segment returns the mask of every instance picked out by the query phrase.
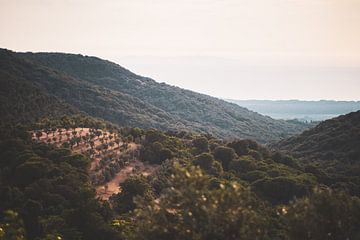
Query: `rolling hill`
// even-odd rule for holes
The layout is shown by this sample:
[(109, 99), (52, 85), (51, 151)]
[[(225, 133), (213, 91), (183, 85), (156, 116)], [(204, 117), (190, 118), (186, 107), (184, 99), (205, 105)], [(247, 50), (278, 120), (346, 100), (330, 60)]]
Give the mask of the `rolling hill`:
[[(36, 118), (42, 115), (57, 115), (65, 113), (81, 112), (96, 117), (124, 126), (147, 128), (157, 128), (163, 130), (188, 130), (203, 133), (210, 133), (221, 138), (251, 138), (263, 143), (276, 141), (301, 132), (308, 127), (305, 125), (273, 119), (248, 110), (231, 103), (215, 98), (155, 81), (151, 79), (137, 75), (114, 63), (94, 57), (71, 54), (55, 53), (17, 53), (6, 50), (0, 50), (0, 68), (1, 82), (15, 94), (2, 96), (1, 104), (6, 103), (6, 108), (2, 109), (0, 113), (5, 122), (9, 119), (18, 119), (14, 116), (20, 115), (19, 120)], [(36, 103), (22, 98), (18, 86), (27, 86), (27, 94), (31, 95), (37, 91), (36, 95), (48, 99)], [(36, 104), (35, 108), (21, 107)], [(13, 109), (13, 105), (19, 105), (18, 110)]]
[[(360, 195), (360, 111), (357, 111), (328, 120), (324, 121), (314, 128), (306, 131), (301, 134), (282, 141), (274, 145), (276, 149), (291, 154), (298, 159), (298, 161), (304, 165), (308, 172), (313, 172), (313, 165), (321, 170), (323, 177), (322, 182), (330, 185), (334, 184), (343, 189), (345, 184), (354, 195)], [(319, 175), (318, 169), (316, 172)]]
[(343, 161), (360, 161), (360, 110), (346, 115), (339, 116), (339, 117), (324, 121), (315, 127), (302, 133), (302, 134), (279, 142), (277, 146), (279, 149), (291, 152), (297, 157), (301, 159), (313, 160), (314, 159), (337, 159)]

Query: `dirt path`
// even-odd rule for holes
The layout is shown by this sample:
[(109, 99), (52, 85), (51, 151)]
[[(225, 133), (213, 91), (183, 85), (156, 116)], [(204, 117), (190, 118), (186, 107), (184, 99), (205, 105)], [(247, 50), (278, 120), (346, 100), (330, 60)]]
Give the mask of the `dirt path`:
[[(107, 183), (96, 188), (97, 195), (100, 199), (104, 200), (108, 200), (111, 196), (111, 195), (119, 193), (121, 190), (119, 186), (120, 183), (122, 183), (131, 176), (141, 174), (145, 176), (149, 176), (150, 175), (155, 171), (157, 167), (153, 165), (147, 164), (144, 163), (138, 160), (134, 160), (127, 165), (117, 173), (113, 179)], [(134, 169), (138, 169), (135, 172)], [(107, 190), (106, 188), (107, 185)]]

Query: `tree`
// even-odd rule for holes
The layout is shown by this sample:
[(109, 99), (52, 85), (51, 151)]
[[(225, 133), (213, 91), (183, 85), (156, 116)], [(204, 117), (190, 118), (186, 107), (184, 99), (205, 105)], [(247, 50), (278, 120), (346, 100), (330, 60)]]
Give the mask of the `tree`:
[(68, 132), (66, 132), (67, 140), (69, 140), (70, 139), (70, 135), (72, 135)]
[(55, 136), (57, 129), (56, 127), (51, 127), (51, 129), (53, 137), (55, 137)]
[(207, 153), (203, 153), (199, 155), (198, 155), (193, 162), (194, 164), (198, 166), (202, 169), (206, 171), (207, 170), (211, 169), (212, 165), (213, 167), (214, 158), (211, 154)]
[(237, 140), (228, 144), (228, 146), (234, 149), (238, 156), (245, 155), (247, 155), (249, 152), (249, 146), (248, 141), (244, 140)]
[(73, 137), (77, 137), (76, 136), (78, 132), (77, 132), (75, 128), (72, 132)]
[(62, 132), (63, 132), (62, 128), (59, 128), (58, 131), (60, 138), (62, 136)]
[(214, 150), (214, 155), (215, 159), (221, 162), (224, 169), (227, 170), (228, 170), (229, 164), (235, 157), (236, 159), (236, 154), (234, 150), (232, 148), (220, 146)]
[(210, 151), (209, 150), (209, 144), (207, 138), (203, 137), (197, 137), (199, 138), (195, 138), (192, 142), (192, 143), (195, 148), (195, 154), (200, 154), (206, 152)]
[(93, 149), (95, 145), (94, 141), (90, 141), (90, 145), (91, 149)]
[(36, 180), (42, 177), (46, 174), (47, 170), (47, 168), (46, 164), (44, 160), (39, 158), (34, 158), (30, 160), (32, 161), (28, 161), (18, 166), (15, 171), (15, 176), (20, 185), (23, 185), (31, 183)]
[(49, 128), (45, 130), (47, 140), (49, 137), (50, 132), (51, 134), (51, 129)]
[(115, 141), (115, 142), (118, 146), (119, 148), (120, 146), (120, 140), (121, 142), (120, 138), (116, 137), (114, 141)]
[(132, 128), (130, 132), (131, 135), (135, 138), (141, 137), (142, 133), (142, 130), (138, 128)]
[(273, 178), (266, 178), (255, 181), (252, 185), (252, 187), (257, 194), (266, 200), (274, 204), (286, 204), (295, 198), (301, 198), (306, 194), (310, 192), (315, 183), (312, 181), (315, 181), (306, 175), (304, 176), (281, 176)]
[(76, 144), (78, 147), (81, 141), (81, 137), (75, 137)]
[(102, 135), (102, 131), (101, 130), (97, 130), (96, 129), (95, 134), (98, 138)]
[(215, 161), (213, 156), (211, 154), (207, 153), (203, 153), (199, 155), (194, 159), (193, 164), (196, 166), (198, 166), (208, 174), (216, 176), (220, 176), (223, 172), (223, 170), (221, 164), (217, 161)]
[(38, 140), (39, 142), (42, 135), (43, 135), (42, 131), (38, 131), (36, 132), (36, 136)]
[(159, 142), (160, 142), (165, 139), (165, 138), (164, 134), (159, 131), (152, 129), (146, 132), (145, 138), (148, 143)]
[(238, 173), (245, 173), (249, 171), (255, 170), (256, 166), (256, 161), (250, 156), (242, 156), (238, 159), (232, 160), (229, 165), (229, 170), (232, 170)]
[(135, 210), (134, 229), (135, 227), (134, 235), (129, 239), (142, 239), (146, 240), (159, 239), (172, 239), (176, 240), (189, 239), (208, 240), (206, 239), (219, 240), (233, 240), (242, 239), (247, 240), (262, 239), (266, 239), (267, 233), (267, 224), (265, 218), (266, 212), (263, 206), (257, 202), (256, 198), (247, 190), (235, 182), (219, 183), (216, 188), (211, 188), (211, 179), (198, 168), (183, 168), (176, 164), (174, 168), (175, 171), (170, 180), (170, 187), (164, 190), (159, 198), (154, 201), (150, 201), (139, 198), (137, 200), (137, 209)]
[(134, 209), (135, 208), (134, 197), (139, 196), (143, 197), (146, 201), (150, 201), (154, 199), (154, 194), (151, 187), (145, 177), (141, 176), (133, 176), (129, 178), (124, 182), (120, 184), (121, 192), (117, 195), (115, 196), (114, 200), (116, 207), (117, 210), (121, 213), (125, 213), (130, 211)]
[(70, 147), (72, 150), (73, 147), (76, 143), (76, 141), (75, 137), (74, 137), (70, 139)]
[(280, 212), (283, 216), (287, 225), (287, 231), (290, 239), (297, 240), (320, 240), (327, 239), (331, 240), (344, 239), (360, 239), (360, 199), (356, 197), (352, 197), (342, 192), (335, 192), (329, 189), (316, 189), (313, 194), (308, 197), (296, 201), (288, 207), (282, 207)]

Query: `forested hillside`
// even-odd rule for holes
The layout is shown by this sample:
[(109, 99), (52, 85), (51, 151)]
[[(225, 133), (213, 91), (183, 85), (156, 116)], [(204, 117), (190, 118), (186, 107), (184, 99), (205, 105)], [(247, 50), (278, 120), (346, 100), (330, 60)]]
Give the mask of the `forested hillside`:
[(264, 143), (278, 140), (299, 133), (308, 127), (306, 125), (272, 119), (261, 115), (225, 101), (162, 83), (158, 83), (154, 80), (136, 75), (116, 64), (98, 58), (79, 55), (55, 53), (16, 53), (5, 50), (0, 51), (2, 62), (0, 69), (6, 79), (10, 78), (28, 84), (34, 84), (45, 94), (63, 101), (77, 110), (124, 126), (128, 126), (148, 128), (152, 127), (164, 130), (174, 129), (181, 129), (204, 133), (210, 133), (223, 138), (251, 138)]
[[(12, 56), (11, 52), (0, 51), (0, 116), (0, 125), (8, 124), (33, 122), (40, 118), (54, 116), (60, 116), (64, 114), (71, 114), (76, 113), (76, 110), (60, 99), (46, 92), (34, 81), (31, 79), (44, 75), (45, 71), (35, 67), (31, 64), (23, 61)], [(44, 77), (51, 78), (48, 71)]]
[(352, 194), (360, 195), (360, 111), (358, 111), (322, 122), (316, 127), (306, 131), (300, 135), (279, 142), (273, 146), (276, 148), (294, 156), (303, 164), (307, 164), (307, 171), (312, 172), (314, 166), (318, 167), (321, 171), (323, 176), (321, 181), (336, 185), (340, 188), (346, 186)]
[[(263, 240), (344, 239), (356, 240), (360, 235), (360, 200), (339, 190), (334, 190), (317, 182), (321, 176), (321, 169), (314, 167), (318, 171), (306, 172), (303, 165), (287, 155), (272, 151), (251, 140), (224, 141), (207, 135), (199, 135), (187, 132), (148, 130), (136, 128), (119, 128), (109, 123), (78, 115), (73, 117), (46, 118), (34, 125), (0, 128), (0, 239), (49, 239), (122, 240), (197, 239), (201, 240), (214, 239), (218, 240), (255, 239)], [(101, 178), (92, 176), (99, 173), (96, 169), (101, 166), (115, 172), (104, 177), (105, 182), (115, 177), (116, 172), (128, 167), (126, 160), (113, 153), (127, 142), (136, 141), (140, 149), (137, 161), (157, 167), (149, 176), (140, 168), (120, 183), (119, 188), (107, 201), (101, 200), (97, 187)], [(103, 158), (99, 161), (93, 155), (99, 155)]]

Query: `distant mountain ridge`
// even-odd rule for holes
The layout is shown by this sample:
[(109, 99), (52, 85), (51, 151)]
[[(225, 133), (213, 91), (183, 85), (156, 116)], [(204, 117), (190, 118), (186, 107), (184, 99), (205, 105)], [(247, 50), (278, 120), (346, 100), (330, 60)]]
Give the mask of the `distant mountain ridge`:
[[(204, 133), (210, 133), (222, 138), (251, 138), (263, 143), (276, 141), (294, 135), (306, 129), (306, 125), (272, 119), (225, 101), (215, 98), (155, 81), (151, 79), (137, 75), (114, 63), (94, 57), (71, 54), (55, 53), (17, 53), (6, 50), (0, 50), (0, 67), (1, 79), (8, 88), (14, 81), (30, 85), (27, 92), (30, 93), (36, 90), (49, 97), (48, 102), (55, 101), (53, 116), (65, 112), (80, 112), (125, 126), (148, 128), (156, 128), (164, 130), (187, 130)], [(0, 111), (3, 118), (14, 115), (11, 105)], [(18, 110), (17, 116), (30, 115), (26, 108)], [(39, 109), (46, 107), (38, 105), (35, 115), (43, 115)], [(2, 99), (0, 103), (9, 102), (7, 98), (17, 101), (9, 96)], [(15, 87), (15, 96), (23, 94)], [(21, 100), (18, 104), (28, 105), (29, 101), (22, 103)]]
[(227, 100), (227, 101), (235, 103), (241, 106), (268, 116), (272, 117), (276, 119), (295, 119), (311, 121), (320, 121), (332, 118), (340, 115), (349, 113), (355, 111), (360, 110), (360, 101), (341, 101), (327, 100), (313, 101), (291, 100)]

